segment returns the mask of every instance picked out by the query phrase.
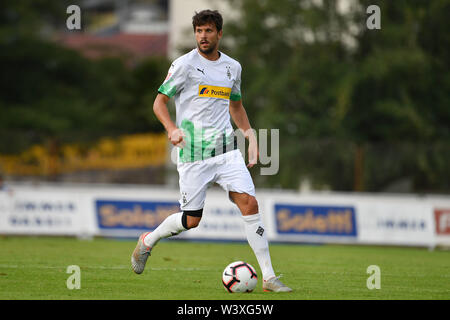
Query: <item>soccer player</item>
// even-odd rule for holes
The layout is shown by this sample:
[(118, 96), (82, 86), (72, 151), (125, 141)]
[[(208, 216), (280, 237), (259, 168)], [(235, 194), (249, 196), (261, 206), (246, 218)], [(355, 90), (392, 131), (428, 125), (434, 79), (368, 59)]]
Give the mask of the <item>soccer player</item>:
[[(263, 275), (263, 287), (264, 291), (287, 292), (293, 291), (281, 282), (274, 272), (271, 261), (268, 243), (255, 195), (255, 188), (247, 167), (252, 167), (257, 163), (258, 151), (257, 142), (241, 100), (241, 64), (217, 49), (222, 35), (222, 17), (218, 11), (204, 10), (195, 14), (192, 20), (197, 48), (173, 61), (166, 78), (160, 87), (153, 106), (154, 113), (167, 131), (170, 142), (179, 148), (177, 168), (181, 195), (180, 204), (181, 212), (170, 215), (152, 232), (143, 233), (140, 237), (131, 258), (133, 271), (138, 274), (142, 273), (151, 251), (160, 239), (171, 237), (189, 229), (197, 227), (201, 219), (207, 190), (212, 183), (217, 183), (227, 192), (230, 199), (238, 206), (243, 218), (247, 240), (255, 254)], [(246, 168), (245, 162), (237, 146), (236, 138), (230, 120), (230, 115), (236, 125), (249, 141), (248, 151), (249, 163)], [(167, 107), (168, 100), (174, 96), (176, 109), (176, 124), (171, 120)]]

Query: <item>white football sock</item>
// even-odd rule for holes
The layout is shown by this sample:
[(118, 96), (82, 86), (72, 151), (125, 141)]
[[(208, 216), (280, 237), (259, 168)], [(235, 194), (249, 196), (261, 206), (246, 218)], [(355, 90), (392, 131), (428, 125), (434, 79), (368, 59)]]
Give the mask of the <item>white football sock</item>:
[(274, 271), (272, 267), (270, 255), (268, 242), (265, 234), (265, 230), (259, 213), (251, 215), (242, 216), (245, 226), (245, 230), (248, 242), (250, 246), (254, 252), (262, 272), (263, 276), (263, 280), (267, 280), (275, 275)]
[(147, 235), (144, 239), (144, 244), (153, 248), (157, 244), (159, 240), (163, 238), (167, 238), (178, 234), (182, 232), (187, 230), (182, 223), (182, 218), (183, 212), (179, 212), (173, 214), (169, 216), (152, 232)]

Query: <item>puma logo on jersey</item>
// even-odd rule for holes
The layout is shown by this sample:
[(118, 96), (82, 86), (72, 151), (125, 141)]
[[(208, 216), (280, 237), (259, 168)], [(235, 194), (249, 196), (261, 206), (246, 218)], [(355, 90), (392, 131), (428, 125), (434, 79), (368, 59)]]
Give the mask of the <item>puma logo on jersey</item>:
[(200, 85), (199, 87), (199, 91), (198, 95), (201, 97), (209, 97), (230, 100), (231, 88), (214, 86), (206, 85)]
[(198, 68), (197, 67), (197, 71), (198, 71), (204, 74), (205, 76), (204, 69), (202, 70)]

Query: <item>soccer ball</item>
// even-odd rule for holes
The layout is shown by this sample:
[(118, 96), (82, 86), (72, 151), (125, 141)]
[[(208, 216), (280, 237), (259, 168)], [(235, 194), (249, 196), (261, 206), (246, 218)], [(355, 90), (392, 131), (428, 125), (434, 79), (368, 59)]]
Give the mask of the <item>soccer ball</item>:
[(222, 276), (222, 282), (225, 288), (229, 293), (240, 292), (252, 292), (256, 286), (257, 282), (257, 275), (255, 269), (249, 264), (245, 262), (241, 261), (237, 261), (228, 265), (224, 270)]

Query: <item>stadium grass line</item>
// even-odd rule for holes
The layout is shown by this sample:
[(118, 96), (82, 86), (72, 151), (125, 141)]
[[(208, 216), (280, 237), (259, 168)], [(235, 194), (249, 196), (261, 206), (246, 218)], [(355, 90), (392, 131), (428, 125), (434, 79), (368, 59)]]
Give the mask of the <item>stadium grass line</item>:
[[(217, 269), (207, 268), (199, 268), (179, 267), (175, 268), (171, 267), (147, 267), (146, 270), (155, 271), (184, 271), (182, 272), (189, 271), (218, 271)], [(33, 269), (65, 269), (70, 265), (62, 266), (53, 266), (31, 265), (8, 265), (0, 264), (0, 268), (11, 269), (24, 269), (28, 268)], [(92, 266), (80, 265), (80, 269), (102, 269), (109, 270), (107, 269), (114, 270), (132, 270), (131, 266)]]
[[(195, 271), (213, 271), (220, 272), (221, 270), (213, 268), (203, 268), (175, 267), (147, 267), (146, 270), (149, 271), (180, 271), (184, 272)], [(0, 264), (0, 268), (9, 269), (65, 269), (70, 265), (62, 266), (53, 266), (31, 265), (8, 265)], [(79, 267), (83, 270), (89, 269), (112, 270), (132, 270), (131, 266), (94, 266), (82, 265)], [(314, 275), (324, 275), (331, 274), (335, 275), (339, 273), (335, 272), (305, 272), (305, 274)], [(429, 275), (419, 274), (410, 274), (406, 276), (412, 278), (417, 277), (425, 278)], [(347, 272), (342, 275), (351, 276), (356, 276), (361, 274), (356, 272), (351, 273)], [(384, 276), (395, 276), (395, 273), (383, 273)], [(446, 278), (450, 278), (450, 275), (445, 274), (440, 277)], [(397, 286), (397, 288), (409, 288), (407, 287), (403, 287)]]
[[(135, 246), (135, 241), (128, 241), (97, 238), (90, 240), (59, 237), (9, 237), (0, 237), (0, 299), (5, 300), (199, 300), (444, 300), (450, 299), (449, 266), (450, 252), (415, 248), (343, 245), (313, 245), (275, 244), (271, 246), (272, 261), (277, 274), (283, 274), (283, 281), (295, 291), (285, 294), (263, 292), (260, 277), (255, 291), (249, 294), (228, 294), (221, 283), (222, 269), (232, 261), (243, 260), (253, 265), (261, 277), (256, 258), (247, 243), (217, 243), (162, 240), (155, 249), (143, 274), (137, 275), (131, 271), (130, 255)], [(365, 284), (369, 276), (366, 272), (367, 267), (374, 264), (381, 267), (381, 290), (369, 290)], [(65, 272), (70, 265), (78, 265), (81, 270), (81, 289), (68, 290), (66, 283), (70, 275)]]

